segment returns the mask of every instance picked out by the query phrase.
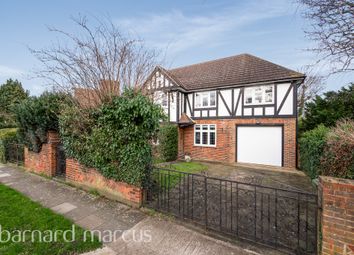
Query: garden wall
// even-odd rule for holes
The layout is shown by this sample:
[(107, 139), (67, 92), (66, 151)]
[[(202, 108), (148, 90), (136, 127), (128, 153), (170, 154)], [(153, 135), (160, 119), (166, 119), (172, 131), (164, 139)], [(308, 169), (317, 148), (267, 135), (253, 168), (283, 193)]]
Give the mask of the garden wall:
[(96, 169), (84, 167), (80, 163), (73, 159), (66, 159), (66, 180), (73, 185), (78, 186), (87, 190), (97, 190), (101, 194), (107, 197), (130, 205), (136, 207), (141, 207), (143, 200), (143, 192), (141, 188), (121, 182), (117, 182), (113, 180), (108, 179), (102, 176)]
[(57, 147), (60, 142), (59, 135), (55, 132), (48, 132), (47, 137), (47, 143), (43, 144), (40, 152), (38, 153), (31, 151), (26, 147), (24, 153), (24, 167), (28, 170), (35, 173), (40, 174), (47, 175), (45, 176), (51, 177), (55, 175), (57, 163), (57, 158), (56, 160), (57, 152)]
[(321, 176), (319, 184), (319, 199), (322, 212), (320, 215), (320, 221), (322, 240), (322, 255), (343, 254), (354, 254), (354, 180), (327, 177)]

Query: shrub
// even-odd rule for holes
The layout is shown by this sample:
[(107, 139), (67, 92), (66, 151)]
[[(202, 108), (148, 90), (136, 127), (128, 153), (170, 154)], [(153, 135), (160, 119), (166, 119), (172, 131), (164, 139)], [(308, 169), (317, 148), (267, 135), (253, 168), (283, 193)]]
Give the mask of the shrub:
[(159, 143), (158, 148), (159, 154), (162, 159), (166, 161), (172, 161), (177, 159), (178, 149), (178, 129), (176, 125), (170, 124), (164, 124), (160, 126), (160, 129), (158, 135), (158, 139)]
[(306, 104), (305, 118), (301, 121), (300, 132), (311, 130), (318, 126), (319, 124), (323, 124), (327, 127), (331, 127), (335, 126), (337, 121), (344, 118), (354, 119), (354, 83), (352, 83), (347, 87), (343, 87), (337, 91), (331, 91), (327, 92), (322, 96), (318, 96), (312, 101)]
[(61, 106), (64, 102), (68, 102), (66, 95), (61, 94), (45, 92), (41, 96), (37, 97), (31, 97), (25, 100), (16, 107), (16, 116), (19, 128), (19, 140), (31, 150), (35, 152), (40, 152), (43, 143), (47, 142), (47, 133), (49, 130), (58, 131), (58, 116), (62, 107)]
[(347, 178), (354, 179), (354, 120), (342, 120), (337, 123), (336, 127), (331, 129), (327, 136), (327, 141), (324, 147), (323, 154), (321, 160), (321, 169), (323, 175), (338, 177), (343, 178)]
[(307, 173), (311, 178), (315, 178), (319, 175), (320, 169), (321, 158), (323, 151), (323, 149), (326, 143), (326, 137), (329, 131), (328, 128), (321, 124), (316, 128), (312, 130), (305, 132), (302, 136), (299, 141), (300, 153), (300, 165), (301, 169)]
[(88, 167), (94, 167), (105, 177), (111, 179), (124, 182), (138, 186), (142, 186), (146, 178), (152, 162), (151, 148), (150, 141), (156, 134), (159, 126), (159, 122), (164, 116), (161, 107), (156, 105), (147, 97), (143, 96), (140, 92), (136, 92), (132, 90), (126, 90), (121, 96), (113, 98), (111, 102), (104, 103), (97, 109), (86, 109), (84, 110), (72, 107), (66, 107), (62, 113), (59, 120), (60, 128), (60, 133), (67, 156), (75, 159)]
[(6, 163), (7, 154), (7, 148), (10, 143), (17, 143), (17, 129), (15, 128), (7, 128), (5, 129), (0, 129), (0, 162), (5, 163)]

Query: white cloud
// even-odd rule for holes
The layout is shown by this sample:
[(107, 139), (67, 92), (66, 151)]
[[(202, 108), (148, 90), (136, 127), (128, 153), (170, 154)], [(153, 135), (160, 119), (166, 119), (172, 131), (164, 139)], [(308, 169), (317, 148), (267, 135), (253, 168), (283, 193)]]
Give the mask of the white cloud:
[[(250, 24), (270, 18), (288, 15), (290, 10), (288, 1), (280, 0), (272, 1), (270, 5), (269, 1), (262, 0), (247, 2), (247, 5), (241, 5), (218, 11), (212, 14), (200, 15), (188, 15), (179, 10), (175, 10), (165, 13), (157, 13), (150, 14), (140, 17), (118, 20), (115, 22), (119, 26), (144, 38), (149, 46), (164, 50), (168, 47), (169, 54), (173, 55), (184, 50), (205, 45), (218, 45), (223, 43), (228, 38), (234, 37), (241, 29)], [(259, 31), (261, 34), (265, 31)]]
[(2, 65), (0, 65), (0, 76), (5, 77), (7, 77), (11, 78), (11, 76), (19, 76), (25, 74), (25, 72), (19, 69), (14, 68)]

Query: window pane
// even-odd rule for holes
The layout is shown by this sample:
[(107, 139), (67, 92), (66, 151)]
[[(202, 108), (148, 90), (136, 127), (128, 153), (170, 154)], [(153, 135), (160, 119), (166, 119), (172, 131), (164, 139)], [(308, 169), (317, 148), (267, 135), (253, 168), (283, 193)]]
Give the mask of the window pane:
[(209, 137), (210, 146), (211, 145), (215, 145), (215, 132), (210, 132)]
[(265, 102), (270, 103), (268, 102), (273, 102), (273, 86), (268, 86), (266, 87), (265, 88)]
[(210, 95), (210, 106), (215, 106), (216, 104), (216, 92), (211, 92)]
[(202, 128), (204, 130), (208, 130), (208, 125), (203, 125)]
[(195, 144), (200, 144), (200, 132), (196, 132), (195, 135)]
[(162, 106), (168, 106), (168, 102), (167, 95), (168, 94), (164, 93), (162, 95)]
[(250, 89), (245, 89), (245, 104), (252, 104), (252, 90)]
[(262, 99), (263, 95), (262, 87), (256, 87), (255, 90), (255, 103), (262, 103)]
[(203, 94), (203, 98), (202, 96), (203, 102), (203, 106), (206, 107), (207, 107), (209, 103), (208, 100), (208, 94)]
[(196, 130), (200, 130), (200, 125), (196, 125), (195, 128)]
[(199, 93), (196, 93), (195, 96), (195, 107), (201, 107), (201, 98)]
[(211, 125), (209, 126), (210, 130), (215, 130), (215, 125)]
[(203, 145), (207, 145), (208, 143), (208, 133), (207, 132), (203, 132), (202, 135), (202, 143)]

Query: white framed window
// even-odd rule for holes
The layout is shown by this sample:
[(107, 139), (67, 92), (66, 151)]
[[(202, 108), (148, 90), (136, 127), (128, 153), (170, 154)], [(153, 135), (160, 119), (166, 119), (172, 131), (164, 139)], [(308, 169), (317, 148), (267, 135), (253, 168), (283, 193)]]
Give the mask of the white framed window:
[(194, 145), (197, 146), (201, 146), (216, 147), (216, 125), (214, 124), (199, 124), (194, 126)]
[(244, 104), (247, 105), (271, 104), (274, 103), (274, 85), (263, 85), (265, 86), (246, 87), (244, 93)]
[(199, 92), (195, 93), (195, 108), (199, 108), (214, 107), (216, 106), (216, 91), (210, 91), (206, 92)]
[(168, 105), (168, 97), (167, 93), (162, 93), (161, 98), (161, 104), (163, 107), (167, 107)]

